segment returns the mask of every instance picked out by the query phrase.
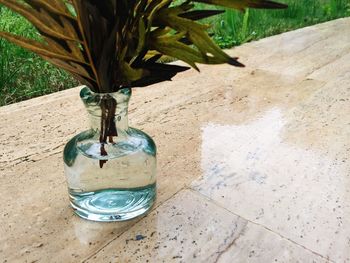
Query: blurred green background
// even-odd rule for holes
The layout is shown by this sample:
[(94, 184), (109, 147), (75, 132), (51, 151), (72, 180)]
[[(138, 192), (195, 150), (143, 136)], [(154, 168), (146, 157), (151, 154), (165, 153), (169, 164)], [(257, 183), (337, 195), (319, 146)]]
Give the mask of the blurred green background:
[[(289, 5), (289, 9), (272, 11), (250, 9), (243, 13), (237, 11), (227, 10), (224, 14), (202, 21), (212, 26), (210, 30), (213, 35), (214, 40), (223, 48), (228, 48), (265, 37), (307, 26), (343, 17), (350, 16), (350, 0), (279, 0)], [(41, 59), (37, 56), (4, 40), (0, 39), (0, 106), (9, 104), (76, 86), (79, 83), (68, 74), (61, 70), (57, 69)], [(38, 37), (36, 30), (23, 18), (0, 5), (0, 30), (11, 32), (27, 37), (36, 38)], [(199, 3), (196, 8), (202, 8), (207, 9), (210, 7)], [(211, 6), (210, 9), (216, 8)]]

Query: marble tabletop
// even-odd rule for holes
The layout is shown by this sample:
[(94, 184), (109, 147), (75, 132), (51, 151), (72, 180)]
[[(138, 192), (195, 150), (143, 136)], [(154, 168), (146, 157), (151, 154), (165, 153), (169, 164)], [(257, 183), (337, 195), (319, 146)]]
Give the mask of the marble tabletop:
[(85, 111), (79, 99), (79, 87), (69, 90), (0, 108), (0, 194), (1, 200), (0, 223), (0, 262), (249, 262), (350, 262), (350, 19), (340, 19), (250, 43), (228, 51), (246, 64), (246, 68), (239, 69), (224, 65), (200, 67), (201, 73), (191, 70), (178, 75), (173, 81), (134, 91), (130, 111), (131, 125), (145, 131), (153, 137), (158, 147), (158, 197), (152, 211), (146, 216), (122, 223), (100, 223), (85, 221), (74, 215), (69, 203), (62, 159), (62, 149), (69, 138), (88, 127)]

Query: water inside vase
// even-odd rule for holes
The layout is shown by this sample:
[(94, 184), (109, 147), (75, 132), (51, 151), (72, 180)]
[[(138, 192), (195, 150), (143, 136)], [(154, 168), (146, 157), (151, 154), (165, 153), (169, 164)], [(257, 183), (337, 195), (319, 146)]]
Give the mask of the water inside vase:
[(108, 189), (91, 192), (77, 193), (74, 191), (70, 190), (70, 198), (72, 207), (75, 209), (75, 213), (84, 218), (96, 221), (121, 221), (130, 219), (145, 213), (152, 205), (156, 196), (156, 184), (141, 188), (119, 189)]
[[(153, 140), (143, 132), (133, 128), (129, 128), (127, 136), (122, 140), (106, 144), (105, 148), (109, 156), (102, 156), (100, 149), (101, 144), (96, 140), (91, 132), (82, 133), (73, 138), (67, 145), (65, 151), (65, 168), (68, 181), (68, 185), (71, 204), (75, 211), (75, 213), (84, 218), (96, 221), (120, 221), (133, 218), (146, 212), (152, 205), (156, 196), (156, 150)], [(99, 160), (108, 160), (101, 169)]]

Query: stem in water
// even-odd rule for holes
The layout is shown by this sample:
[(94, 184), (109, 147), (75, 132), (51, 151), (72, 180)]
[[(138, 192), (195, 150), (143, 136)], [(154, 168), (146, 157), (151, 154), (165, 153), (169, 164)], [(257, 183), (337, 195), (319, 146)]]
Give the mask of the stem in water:
[[(100, 106), (101, 108), (101, 119), (100, 142), (100, 148), (101, 156), (107, 156), (108, 154), (105, 148), (105, 146), (107, 143), (107, 138), (109, 138), (109, 143), (113, 143), (113, 136), (118, 136), (118, 134), (115, 121), (115, 117), (117, 105), (117, 101), (112, 97), (108, 95), (106, 97), (102, 97)], [(103, 165), (108, 161), (106, 160), (100, 160), (100, 168), (103, 168)]]

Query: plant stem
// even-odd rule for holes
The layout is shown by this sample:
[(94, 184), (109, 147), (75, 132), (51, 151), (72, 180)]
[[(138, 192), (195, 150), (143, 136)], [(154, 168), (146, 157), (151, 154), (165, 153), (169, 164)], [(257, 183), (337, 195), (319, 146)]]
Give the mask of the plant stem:
[[(106, 150), (105, 149), (105, 144), (107, 144), (107, 138), (109, 138), (109, 143), (113, 143), (113, 136), (118, 136), (118, 134), (115, 121), (115, 116), (117, 105), (117, 101), (112, 97), (108, 95), (107, 96), (102, 98), (101, 101), (100, 108), (101, 106), (101, 122), (100, 139), (100, 143), (101, 147), (100, 148), (101, 156), (107, 156), (108, 154)], [(100, 160), (100, 168), (103, 168), (103, 165), (108, 161), (106, 160)]]

